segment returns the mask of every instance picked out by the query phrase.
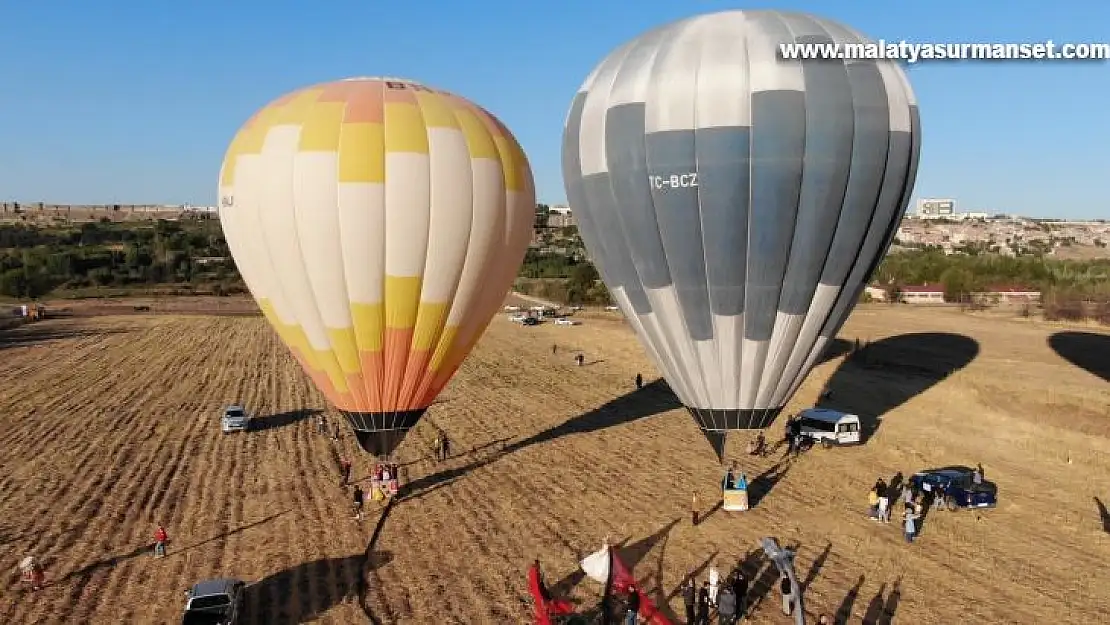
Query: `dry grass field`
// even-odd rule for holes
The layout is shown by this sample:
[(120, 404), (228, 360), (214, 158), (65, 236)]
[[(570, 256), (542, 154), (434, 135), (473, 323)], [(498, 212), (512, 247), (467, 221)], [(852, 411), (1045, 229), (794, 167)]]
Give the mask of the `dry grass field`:
[[(1041, 324), (963, 315), (956, 311), (864, 306), (853, 316), (841, 337), (873, 343), (866, 363), (838, 355), (815, 370), (790, 409), (812, 405), (827, 381), (836, 402), (869, 418), (870, 440), (855, 449), (812, 450), (791, 461), (743, 458), (744, 437), (733, 438), (729, 451), (753, 478), (754, 509), (746, 513), (713, 512), (696, 528), (688, 521), (691, 492), (698, 491), (706, 513), (715, 505), (720, 469), (692, 420), (659, 383), (635, 393), (634, 374), (656, 379), (635, 339), (614, 315), (588, 314), (582, 326), (519, 327), (499, 316), (450, 386), (400, 450), (411, 492), (391, 509), (369, 558), (366, 553), (376, 520), (354, 521), (337, 477), (339, 455), (353, 453), (353, 437), (321, 437), (307, 416), (326, 407), (260, 317), (145, 315), (57, 318), (0, 333), (0, 568), (0, 623), (175, 623), (186, 587), (200, 578), (225, 574), (250, 580), (248, 623), (361, 623), (369, 610), (383, 623), (517, 624), (529, 622), (525, 567), (539, 557), (551, 585), (581, 602), (597, 601), (601, 588), (575, 574), (576, 559), (610, 536), (656, 600), (681, 615), (676, 589), (686, 575), (742, 562), (752, 578), (752, 622), (783, 623), (769, 566), (755, 550), (762, 535), (798, 547), (798, 570), (807, 582), (807, 611), (835, 613), (849, 623), (1091, 623), (1103, 621), (1110, 607), (1106, 563), (1110, 553), (1110, 401), (1110, 337)], [(997, 510), (928, 514), (917, 543), (906, 546), (897, 528), (865, 519), (866, 491), (875, 480), (935, 465), (978, 463), (1001, 492)], [(259, 430), (223, 437), (218, 429), (218, 408), (238, 400), (259, 416)], [(34, 594), (20, 587), (15, 563), (28, 552), (45, 559), (48, 587)], [(452, 436), (455, 457), (439, 465), (429, 459), (434, 423)], [(164, 523), (172, 539), (165, 560), (150, 557), (155, 524)], [(369, 473), (368, 458), (355, 455), (355, 478)], [(576, 350), (584, 351), (586, 366), (574, 366)]]

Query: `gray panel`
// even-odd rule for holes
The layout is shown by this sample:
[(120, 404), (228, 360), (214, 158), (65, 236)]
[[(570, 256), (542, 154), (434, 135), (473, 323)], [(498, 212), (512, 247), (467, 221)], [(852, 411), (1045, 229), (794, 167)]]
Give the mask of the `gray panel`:
[(883, 79), (876, 65), (869, 63), (854, 63), (847, 66), (847, 75), (851, 85), (854, 111), (854, 132), (848, 185), (832, 245), (829, 250), (820, 283), (833, 286), (842, 286), (854, 264), (874, 213), (886, 165), (889, 136), (889, 107)]
[(793, 315), (802, 315), (808, 312), (819, 278), (825, 265), (844, 201), (852, 155), (854, 124), (852, 90), (844, 63), (823, 62), (803, 64), (805, 92), (805, 149), (802, 183), (797, 212), (797, 221), (788, 265), (778, 306), (780, 312)]
[(606, 112), (605, 142), (608, 168), (620, 223), (640, 281), (645, 290), (670, 286), (672, 280), (657, 221), (648, 177), (647, 152), (645, 141), (645, 105), (641, 103), (617, 105)]
[(705, 256), (702, 245), (702, 231), (697, 182), (697, 166), (694, 130), (673, 130), (648, 134), (646, 138), (647, 174), (653, 177), (650, 185), (648, 178), (641, 178), (640, 184), (650, 190), (663, 248), (664, 260), (668, 265), (689, 338), (700, 341), (713, 339), (713, 327), (710, 313)]
[(578, 93), (572, 102), (564, 130), (562, 152), (562, 167), (567, 199), (579, 228), (579, 233), (594, 263), (603, 279), (611, 288), (622, 284), (608, 267), (614, 262), (609, 259), (614, 255), (607, 248), (605, 239), (597, 237), (593, 214), (595, 210), (590, 204), (583, 185), (581, 159), (581, 131), (582, 117), (587, 97), (587, 93)]
[(766, 91), (752, 94), (752, 162), (747, 279), (745, 298), (745, 338), (758, 341), (769, 340), (772, 334), (779, 300), (795, 227), (805, 148), (805, 102), (803, 93), (794, 91)]
[(593, 222), (593, 228), (597, 238), (606, 241), (609, 265), (606, 270), (614, 282), (607, 282), (609, 288), (624, 287), (634, 310), (637, 314), (646, 314), (651, 312), (651, 307), (639, 278), (624, 236), (619, 213), (623, 207), (617, 204), (612, 191), (613, 187), (609, 174), (594, 174), (584, 178), (584, 187)]
[(750, 150), (751, 128), (717, 128), (696, 129), (696, 154), (701, 221), (705, 262), (712, 314), (726, 316), (740, 315), (744, 310), (745, 276), (747, 267), (750, 176)]

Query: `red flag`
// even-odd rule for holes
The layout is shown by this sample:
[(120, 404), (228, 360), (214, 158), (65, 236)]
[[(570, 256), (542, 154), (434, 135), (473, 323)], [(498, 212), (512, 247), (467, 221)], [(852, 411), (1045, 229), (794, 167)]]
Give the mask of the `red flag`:
[(538, 567), (532, 565), (528, 571), (529, 589), (534, 601), (535, 611), (534, 625), (551, 625), (550, 616), (573, 614), (573, 605), (564, 599), (552, 599), (542, 583)]
[(633, 575), (617, 555), (615, 549), (610, 549), (611, 557), (611, 577), (613, 591), (620, 593), (627, 593), (630, 587), (635, 586), (640, 600), (640, 607), (639, 614), (646, 619), (650, 625), (673, 625), (670, 621), (662, 614), (646, 594), (639, 588)]

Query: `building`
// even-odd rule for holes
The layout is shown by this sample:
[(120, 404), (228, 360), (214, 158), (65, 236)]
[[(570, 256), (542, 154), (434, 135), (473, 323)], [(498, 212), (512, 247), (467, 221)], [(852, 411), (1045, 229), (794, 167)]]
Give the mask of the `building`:
[(899, 289), (899, 301), (908, 304), (941, 304), (945, 302), (944, 294), (945, 290), (943, 285), (936, 284), (934, 285), (926, 284), (924, 285), (910, 285), (904, 286)]
[(888, 298), (887, 290), (878, 286), (869, 286), (871, 285), (865, 287), (865, 294), (870, 301), (879, 302), (886, 302)]
[(955, 217), (955, 199), (931, 199), (923, 198), (918, 200), (917, 205), (916, 217), (924, 219), (951, 219)]

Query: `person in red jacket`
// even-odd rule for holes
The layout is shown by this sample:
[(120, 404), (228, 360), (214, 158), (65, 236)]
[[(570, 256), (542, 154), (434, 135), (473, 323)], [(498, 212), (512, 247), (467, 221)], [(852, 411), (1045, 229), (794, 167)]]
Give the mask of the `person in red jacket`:
[(162, 525), (158, 525), (157, 529), (154, 535), (155, 543), (155, 548), (154, 553), (155, 557), (161, 557), (165, 556), (166, 552), (165, 544), (168, 539), (168, 535), (165, 529)]

